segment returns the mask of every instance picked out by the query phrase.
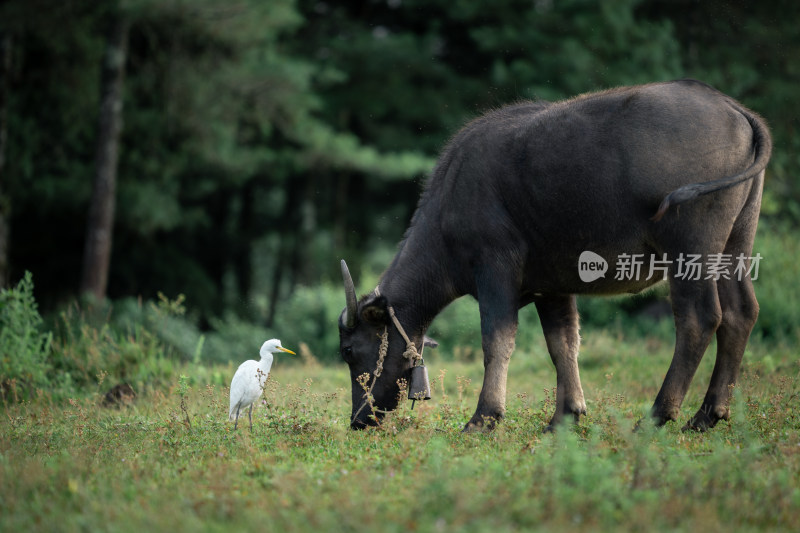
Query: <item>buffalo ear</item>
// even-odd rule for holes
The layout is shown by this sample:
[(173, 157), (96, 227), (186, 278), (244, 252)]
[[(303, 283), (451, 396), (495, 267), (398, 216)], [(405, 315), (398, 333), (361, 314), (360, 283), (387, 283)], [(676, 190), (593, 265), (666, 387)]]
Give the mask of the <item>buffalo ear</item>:
[(361, 319), (373, 325), (385, 325), (389, 323), (389, 319), (388, 304), (386, 298), (382, 296), (378, 296), (364, 302), (361, 312)]
[(434, 348), (438, 347), (439, 343), (435, 340), (425, 335), (423, 341), (423, 345), (426, 347)]

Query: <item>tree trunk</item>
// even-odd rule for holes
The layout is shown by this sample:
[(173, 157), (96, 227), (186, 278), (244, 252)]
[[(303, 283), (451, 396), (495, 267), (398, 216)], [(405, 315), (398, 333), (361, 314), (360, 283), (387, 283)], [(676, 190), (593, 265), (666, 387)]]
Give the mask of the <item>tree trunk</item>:
[(115, 196), (119, 140), (122, 127), (123, 83), (127, 50), (129, 22), (117, 12), (110, 22), (102, 68), (101, 83), (101, 99), (98, 122), (94, 181), (88, 218), (80, 289), (81, 293), (91, 293), (98, 302), (105, 298), (108, 278), (112, 241), (115, 205)]
[(6, 181), (4, 171), (7, 140), (7, 124), (11, 63), (12, 37), (8, 34), (0, 31), (0, 288), (7, 287), (9, 279), (8, 251), (9, 241), (10, 202), (6, 194)]

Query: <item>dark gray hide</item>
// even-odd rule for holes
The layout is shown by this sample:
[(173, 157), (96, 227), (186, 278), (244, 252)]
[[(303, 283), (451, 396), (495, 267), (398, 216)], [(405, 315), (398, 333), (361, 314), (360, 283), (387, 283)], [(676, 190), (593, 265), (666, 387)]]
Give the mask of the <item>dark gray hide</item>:
[[(508, 363), (515, 344), (518, 308), (535, 303), (557, 374), (557, 404), (551, 424), (586, 413), (577, 360), (579, 341), (575, 294), (636, 293), (660, 281), (662, 274), (647, 279), (651, 257), (670, 260), (668, 280), (676, 329), (675, 354), (651, 413), (658, 425), (675, 419), (699, 363), (715, 332), (718, 340), (717, 358), (705, 400), (686, 426), (703, 431), (729, 416), (730, 387), (735, 384), (745, 347), (759, 310), (749, 276), (715, 279), (707, 269), (709, 254), (750, 257), (759, 214), (764, 171), (771, 153), (771, 138), (763, 121), (736, 101), (700, 82), (684, 80), (609, 90), (551, 104), (521, 103), (490, 112), (466, 125), (444, 149), (396, 256), (379, 283), (381, 297), (370, 293), (357, 302), (349, 273), (344, 277), (349, 302), (339, 321), (341, 353), (350, 368), (353, 385), (353, 428), (373, 424), (369, 409), (360, 409), (365, 397), (355, 378), (375, 370), (381, 331), (388, 326), (390, 344), (384, 370), (373, 389), (376, 407), (391, 411), (398, 403), (398, 379), (405, 376), (410, 364), (401, 355), (405, 347), (388, 317), (387, 304), (393, 306), (402, 325), (418, 347), (432, 319), (453, 300), (468, 293), (479, 301), (485, 373), (477, 408), (465, 429), (489, 427), (504, 416)], [(608, 261), (607, 276), (588, 282), (580, 280), (579, 255), (590, 250)], [(615, 280), (621, 254), (643, 254), (644, 267), (639, 278)], [(676, 275), (680, 254), (703, 254), (700, 279)]]

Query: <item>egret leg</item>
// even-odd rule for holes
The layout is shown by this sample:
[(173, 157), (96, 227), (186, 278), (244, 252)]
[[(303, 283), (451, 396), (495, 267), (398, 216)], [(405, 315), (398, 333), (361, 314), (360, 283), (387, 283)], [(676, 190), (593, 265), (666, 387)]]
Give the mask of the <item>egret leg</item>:
[(240, 410), (240, 404), (239, 406), (238, 404), (236, 413), (235, 424), (234, 429), (236, 430), (238, 425), (238, 421)]
[(250, 429), (252, 432), (252, 414), (253, 404), (251, 404), (249, 410), (248, 414), (250, 425)]

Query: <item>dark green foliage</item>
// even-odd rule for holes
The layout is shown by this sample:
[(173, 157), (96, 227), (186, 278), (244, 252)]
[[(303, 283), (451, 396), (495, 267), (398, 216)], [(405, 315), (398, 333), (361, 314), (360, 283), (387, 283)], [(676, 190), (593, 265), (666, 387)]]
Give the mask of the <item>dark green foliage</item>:
[(53, 373), (48, 383), (57, 398), (75, 395), (85, 395), (123, 383), (129, 383), (137, 392), (145, 392), (164, 385), (171, 377), (180, 358), (175, 356), (177, 350), (165, 342), (145, 324), (130, 324), (125, 328), (115, 328), (92, 312), (87, 312), (74, 305), (60, 314), (59, 320), (55, 328), (51, 359)]
[[(306, 295), (338, 283), (338, 259), (347, 257), (356, 278), (384, 269), (413, 212), (424, 179), (442, 145), (465, 121), (487, 109), (524, 98), (557, 99), (610, 86), (692, 76), (710, 82), (764, 115), (774, 131), (775, 148), (765, 187), (764, 214), (792, 225), (800, 219), (798, 109), (794, 93), (800, 77), (800, 39), (794, 27), (800, 4), (785, 2), (614, 0), (606, 2), (501, 0), (320, 2), (316, 0), (246, 0), (233, 4), (220, 0), (29, 1), (15, 0), (0, 5), (0, 33), (13, 36), (9, 91), (6, 163), (0, 177), (0, 201), (9, 206), (11, 280), (30, 270), (36, 274), (38, 301), (49, 311), (76, 296), (90, 192), (106, 9), (117, 9), (131, 21), (109, 297), (157, 299), (157, 293), (186, 294), (194, 313), (188, 323), (206, 331), (222, 323), (249, 322), (270, 330), (298, 321), (304, 312), (294, 304), (301, 300), (314, 304), (300, 331), (325, 340), (317, 351), (328, 354), (334, 341), (319, 333), (319, 317), (333, 315), (335, 295), (316, 301)], [(643, 300), (632, 303), (586, 302), (585, 323), (601, 325), (637, 310)], [(182, 354), (191, 353), (198, 336), (176, 342)], [(764, 328), (765, 335), (792, 327), (785, 322)], [(208, 353), (221, 353), (209, 337)]]
[[(97, 313), (83, 311), (75, 304), (61, 313), (52, 331), (48, 331), (38, 312), (31, 273), (27, 272), (15, 287), (0, 291), (0, 396), (4, 402), (13, 402), (29, 399), (38, 394), (46, 394), (55, 399), (77, 394), (82, 396), (94, 392), (105, 382), (108, 387), (125, 382), (133, 385), (135, 390), (151, 390), (171, 378), (174, 366), (182, 360), (192, 360), (181, 353), (182, 346), (178, 332), (187, 325), (175, 318), (183, 312), (179, 301), (171, 302), (163, 298), (158, 304), (149, 304), (151, 310), (143, 321), (129, 322), (123, 327), (114, 327)], [(189, 333), (199, 336), (195, 328), (190, 328)]]
[(38, 387), (45, 387), (51, 377), (51, 368), (49, 358), (52, 335), (44, 332), (42, 326), (42, 319), (38, 311), (38, 307), (33, 295), (33, 284), (31, 272), (27, 272), (15, 287), (0, 290), (0, 396), (3, 401), (16, 401), (30, 397)]

